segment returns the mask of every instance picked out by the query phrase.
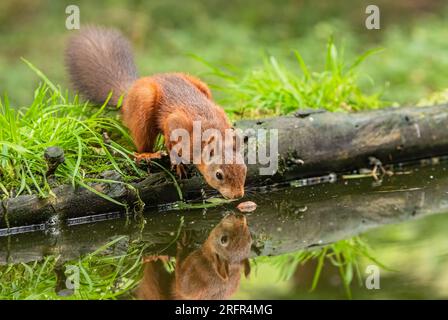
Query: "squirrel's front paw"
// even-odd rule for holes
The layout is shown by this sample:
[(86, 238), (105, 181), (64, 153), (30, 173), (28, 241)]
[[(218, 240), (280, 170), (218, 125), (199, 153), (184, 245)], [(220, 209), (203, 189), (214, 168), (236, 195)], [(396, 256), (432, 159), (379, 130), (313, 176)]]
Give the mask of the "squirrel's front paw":
[(187, 172), (184, 165), (181, 163), (179, 164), (174, 164), (173, 163), (172, 168), (176, 170), (176, 173), (179, 178), (179, 179), (186, 178), (187, 176)]

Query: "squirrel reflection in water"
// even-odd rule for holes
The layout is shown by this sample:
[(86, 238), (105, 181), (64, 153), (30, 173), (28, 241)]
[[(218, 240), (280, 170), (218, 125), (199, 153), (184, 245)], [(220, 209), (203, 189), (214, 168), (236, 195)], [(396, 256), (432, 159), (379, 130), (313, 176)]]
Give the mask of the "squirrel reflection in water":
[(200, 248), (193, 251), (188, 250), (188, 244), (185, 235), (181, 236), (177, 244), (175, 272), (169, 273), (164, 264), (169, 261), (167, 256), (150, 256), (145, 259), (144, 274), (142, 281), (136, 292), (136, 298), (150, 300), (171, 299), (227, 299), (238, 290), (242, 271), (247, 278), (250, 273), (250, 267), (249, 258), (252, 240), (245, 216), (240, 214), (228, 214), (220, 222), (211, 232)]

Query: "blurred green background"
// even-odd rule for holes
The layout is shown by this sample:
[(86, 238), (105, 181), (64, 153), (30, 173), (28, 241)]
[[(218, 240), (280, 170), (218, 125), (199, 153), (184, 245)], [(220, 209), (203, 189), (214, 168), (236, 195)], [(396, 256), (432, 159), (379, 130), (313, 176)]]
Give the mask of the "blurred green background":
[(213, 84), (217, 80), (207, 76), (205, 66), (191, 58), (188, 54), (195, 54), (218, 66), (230, 65), (239, 70), (250, 69), (260, 64), (264, 53), (273, 54), (285, 64), (293, 60), (292, 50), (298, 49), (308, 64), (318, 69), (324, 62), (325, 43), (332, 34), (339, 49), (343, 47), (348, 60), (371, 48), (385, 48), (382, 52), (368, 59), (361, 69), (361, 84), (367, 93), (374, 89), (383, 93), (382, 99), (401, 104), (411, 104), (435, 91), (440, 91), (448, 87), (448, 49), (446, 21), (448, 17), (448, 6), (444, 0), (421, 0), (375, 1), (381, 11), (381, 30), (367, 30), (364, 23), (367, 16), (364, 8), (373, 1), (329, 1), (286, 0), (274, 1), (236, 0), (230, 1), (218, 0), (181, 2), (173, 0), (155, 1), (91, 1), (7, 0), (0, 3), (0, 94), (6, 93), (15, 105), (25, 105), (31, 101), (38, 79), (19, 58), (25, 57), (44, 72), (50, 79), (64, 88), (68, 87), (63, 65), (63, 53), (65, 41), (72, 31), (65, 29), (66, 5), (78, 4), (81, 14), (81, 24), (93, 23), (117, 27), (131, 39), (135, 48), (138, 67), (141, 75), (164, 71), (184, 71), (200, 75)]
[[(63, 56), (65, 40), (73, 31), (65, 29), (66, 5), (77, 4), (81, 11), (81, 24), (95, 23), (120, 28), (130, 39), (134, 46), (139, 73), (144, 75), (156, 72), (181, 71), (199, 75), (212, 84), (222, 81), (207, 73), (208, 69), (190, 55), (196, 55), (216, 65), (242, 70), (250, 70), (261, 64), (266, 53), (274, 55), (293, 70), (298, 69), (292, 51), (298, 49), (307, 64), (318, 70), (324, 65), (327, 39), (332, 36), (339, 49), (343, 48), (345, 57), (351, 61), (368, 49), (379, 48), (385, 49), (371, 57), (361, 66), (360, 77), (361, 85), (365, 92), (382, 92), (382, 99), (392, 104), (414, 104), (435, 92), (441, 92), (448, 88), (448, 2), (441, 0), (350, 1), (330, 1), (285, 0), (273, 1), (239, 0), (177, 1), (173, 0), (153, 1), (94, 1), (5, 0), (0, 2), (0, 94), (7, 94), (14, 105), (25, 106), (33, 100), (33, 93), (40, 79), (19, 59), (24, 57), (40, 69), (54, 82), (65, 88), (69, 87), (64, 69)], [(400, 269), (400, 273), (388, 271), (385, 282), (390, 284), (389, 290), (371, 291), (353, 288), (355, 298), (433, 298), (448, 297), (448, 280), (443, 271), (447, 265), (446, 230), (447, 220), (445, 216), (435, 216), (422, 220), (389, 227), (366, 234), (378, 259), (393, 268)], [(328, 270), (319, 290), (312, 294), (297, 276), (290, 282), (279, 282), (270, 266), (260, 266), (250, 282), (244, 280), (236, 298), (345, 298), (344, 291)], [(381, 11), (381, 30), (367, 30), (364, 23), (366, 18), (365, 9), (368, 4), (377, 4)]]

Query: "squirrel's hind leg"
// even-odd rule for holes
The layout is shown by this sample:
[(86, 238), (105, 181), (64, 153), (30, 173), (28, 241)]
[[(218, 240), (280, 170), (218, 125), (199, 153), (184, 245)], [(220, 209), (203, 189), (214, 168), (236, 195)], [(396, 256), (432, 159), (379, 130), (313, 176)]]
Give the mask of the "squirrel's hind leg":
[[(157, 110), (159, 105), (160, 91), (158, 84), (152, 78), (141, 78), (134, 83), (130, 89), (124, 102), (122, 110), (123, 116), (123, 120), (129, 129), (138, 153), (143, 154), (148, 153), (153, 153), (154, 145), (160, 130), (157, 124)], [(143, 159), (147, 159), (154, 158), (149, 156), (140, 157)]]
[(138, 153), (134, 153), (134, 158), (136, 163), (139, 164), (142, 160), (149, 161), (153, 160), (154, 159), (161, 159), (162, 157), (167, 155), (166, 152), (162, 151), (158, 151), (156, 152), (152, 152), (154, 153), (148, 152)]

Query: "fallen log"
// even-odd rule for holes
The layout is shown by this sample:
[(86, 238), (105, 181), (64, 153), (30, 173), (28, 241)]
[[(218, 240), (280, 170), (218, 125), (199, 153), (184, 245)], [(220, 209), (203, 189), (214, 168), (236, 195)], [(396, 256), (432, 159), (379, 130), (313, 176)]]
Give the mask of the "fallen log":
[[(264, 165), (254, 164), (248, 166), (247, 186), (272, 184), (301, 178), (318, 176), (333, 173), (348, 172), (356, 169), (370, 167), (371, 156), (386, 164), (444, 155), (448, 154), (448, 104), (440, 106), (392, 108), (357, 113), (299, 112), (294, 115), (258, 120), (245, 120), (235, 123), (236, 128), (247, 129), (278, 129), (278, 171), (273, 175), (259, 175), (260, 169)], [(88, 216), (123, 210), (123, 207), (109, 201), (83, 188), (74, 189), (65, 185), (53, 189), (54, 197), (42, 199), (35, 195), (24, 195), (2, 201), (0, 207), (0, 229), (39, 224), (42, 229), (57, 221), (63, 221), (69, 218)], [(153, 206), (170, 203), (179, 200), (175, 184), (167, 174), (163, 173), (150, 174), (146, 179), (132, 183), (133, 188), (115, 184), (94, 184), (94, 188), (123, 203), (132, 208), (137, 201), (136, 189), (141, 200), (148, 206)], [(199, 176), (179, 181), (185, 201), (202, 198), (203, 190), (210, 191)], [(109, 179), (121, 179), (113, 173), (106, 173)]]

